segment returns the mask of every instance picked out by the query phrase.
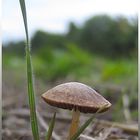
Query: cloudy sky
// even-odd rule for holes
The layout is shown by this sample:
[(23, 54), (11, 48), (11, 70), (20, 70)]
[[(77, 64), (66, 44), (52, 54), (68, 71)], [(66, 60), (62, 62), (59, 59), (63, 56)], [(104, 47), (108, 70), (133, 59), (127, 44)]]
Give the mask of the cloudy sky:
[[(26, 0), (26, 3), (28, 19), (29, 32), (31, 36), (37, 29), (41, 29), (47, 31), (55, 33), (63, 33), (67, 31), (68, 23), (71, 21), (75, 22), (77, 25), (81, 25), (84, 21), (92, 16), (99, 14), (108, 14), (112, 16), (121, 15), (123, 15), (131, 18), (132, 17), (137, 15), (139, 3), (139, 0)], [(17, 40), (25, 38), (25, 34), (24, 31), (22, 18), (20, 9), (19, 2), (18, 0), (3, 0), (2, 3), (2, 38), (4, 42), (6, 41)]]

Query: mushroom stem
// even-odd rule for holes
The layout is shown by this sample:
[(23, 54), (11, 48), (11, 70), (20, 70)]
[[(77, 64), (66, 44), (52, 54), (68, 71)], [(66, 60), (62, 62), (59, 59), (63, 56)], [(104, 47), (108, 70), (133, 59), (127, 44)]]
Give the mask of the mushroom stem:
[(70, 139), (77, 131), (79, 125), (80, 111), (77, 109), (73, 109), (72, 118), (70, 129), (69, 134), (68, 140), (70, 140)]

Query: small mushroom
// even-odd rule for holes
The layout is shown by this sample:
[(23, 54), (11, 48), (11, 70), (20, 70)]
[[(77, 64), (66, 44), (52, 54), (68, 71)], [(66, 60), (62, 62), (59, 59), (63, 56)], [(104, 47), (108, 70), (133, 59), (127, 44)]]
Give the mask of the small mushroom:
[(107, 110), (111, 107), (111, 103), (93, 89), (90, 87), (84, 84), (76, 82), (68, 82), (70, 83), (65, 83), (57, 86), (49, 90), (42, 95), (42, 98), (49, 104), (53, 106), (65, 109), (73, 110), (72, 119), (69, 136), (69, 139), (75, 134), (78, 128), (80, 113), (80, 112), (87, 113), (96, 113), (99, 109), (103, 108), (104, 109), (100, 111), (103, 112), (104, 112)]

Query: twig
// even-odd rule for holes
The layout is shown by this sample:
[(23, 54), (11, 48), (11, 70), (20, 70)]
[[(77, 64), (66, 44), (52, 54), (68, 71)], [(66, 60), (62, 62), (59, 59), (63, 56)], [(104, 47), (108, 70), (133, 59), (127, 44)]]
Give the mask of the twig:
[(23, 136), (32, 136), (32, 134), (31, 130), (24, 129), (20, 130), (19, 129), (15, 130), (12, 130), (12, 131), (8, 129), (4, 129), (3, 131), (2, 129), (2, 134), (7, 134), (7, 136), (11, 137), (13, 134)]
[(127, 122), (130, 122), (131, 120), (131, 116), (129, 108), (129, 98), (127, 94), (123, 94), (122, 98), (124, 111), (124, 115)]
[[(29, 117), (30, 113), (29, 115), (29, 110), (28, 109), (24, 109), (20, 108), (21, 109), (12, 109), (6, 112), (6, 114), (7, 116), (14, 115), (21, 117)], [(57, 120), (65, 122), (64, 121), (66, 122), (70, 122), (71, 119), (70, 116), (67, 115), (63, 116), (65, 115), (62, 116), (58, 114), (57, 115)], [(51, 113), (47, 113), (47, 116), (45, 112), (44, 114), (42, 111), (41, 116), (42, 116), (46, 119), (50, 119), (49, 120), (52, 118), (52, 114)]]
[(104, 136), (103, 134), (102, 137), (99, 139), (104, 140), (106, 140), (109, 135), (111, 132), (114, 124), (112, 124), (112, 126), (110, 128), (106, 129), (105, 130)]
[(115, 127), (122, 129), (125, 133), (126, 133), (134, 135), (138, 135), (138, 125), (133, 126), (135, 125), (130, 125), (122, 124), (115, 122), (112, 124), (112, 122), (106, 121), (101, 120), (99, 123), (103, 125), (110, 126), (114, 125), (112, 126)]

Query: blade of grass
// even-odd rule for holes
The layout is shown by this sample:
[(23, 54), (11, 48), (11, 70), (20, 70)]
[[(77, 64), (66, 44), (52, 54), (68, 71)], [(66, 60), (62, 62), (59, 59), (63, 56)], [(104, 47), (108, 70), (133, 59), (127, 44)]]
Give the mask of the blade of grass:
[(95, 115), (91, 115), (93, 116), (89, 118), (78, 130), (72, 137), (70, 140), (76, 140), (80, 135), (89, 125), (93, 120), (95, 117)]
[(49, 123), (49, 128), (46, 135), (45, 140), (51, 140), (53, 130), (55, 122), (56, 113), (54, 113), (54, 115), (52, 119), (51, 120), (50, 125)]
[(102, 111), (103, 110), (105, 110), (103, 109), (107, 106), (106, 105), (101, 108), (93, 115), (84, 123), (72, 137), (70, 140), (77, 140), (80, 135), (89, 125), (95, 118), (97, 114), (98, 113)]
[(25, 1), (23, 0), (19, 0), (20, 2), (21, 9), (24, 22), (25, 29), (26, 35), (26, 57), (27, 71), (27, 75), (28, 91), (29, 104), (30, 110), (30, 116), (32, 131), (34, 140), (39, 140), (38, 122), (37, 121), (36, 113), (35, 98), (34, 92), (33, 81), (33, 73), (31, 60), (30, 51), (31, 46), (30, 43), (28, 33), (27, 18), (26, 14), (26, 10)]

